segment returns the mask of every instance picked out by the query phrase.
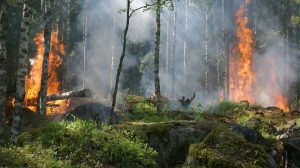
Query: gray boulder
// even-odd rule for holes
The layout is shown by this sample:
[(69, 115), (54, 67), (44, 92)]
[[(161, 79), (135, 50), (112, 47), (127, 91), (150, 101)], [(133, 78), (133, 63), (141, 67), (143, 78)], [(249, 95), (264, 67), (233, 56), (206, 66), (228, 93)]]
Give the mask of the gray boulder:
[(292, 161), (297, 162), (299, 163), (296, 163), (300, 165), (300, 137), (292, 137), (290, 138), (289, 138), (285, 141), (284, 141), (283, 145), (288, 154), (289, 157)]
[(84, 104), (77, 107), (73, 110), (68, 112), (63, 115), (64, 120), (69, 121), (73, 121), (77, 119), (86, 120), (92, 120), (103, 123), (108, 124), (111, 112), (111, 108), (100, 103), (86, 103), (88, 104)]
[(247, 141), (252, 143), (255, 144), (259, 143), (262, 139), (263, 141), (263, 136), (258, 132), (255, 130), (245, 126), (237, 125), (235, 125), (230, 128), (236, 133), (240, 135), (246, 139)]

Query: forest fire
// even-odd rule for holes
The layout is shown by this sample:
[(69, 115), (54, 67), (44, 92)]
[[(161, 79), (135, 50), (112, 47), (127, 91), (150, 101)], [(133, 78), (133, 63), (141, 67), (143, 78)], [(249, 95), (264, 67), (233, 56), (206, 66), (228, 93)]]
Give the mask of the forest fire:
[[(41, 86), (41, 80), (42, 68), (44, 48), (44, 36), (43, 32), (38, 34), (34, 39), (37, 47), (36, 55), (32, 62), (31, 61), (32, 67), (30, 73), (26, 77), (25, 88), (26, 92), (25, 99), (25, 106), (33, 111), (36, 111), (37, 100), (38, 96)], [(60, 41), (58, 36), (58, 32), (53, 31), (51, 34), (51, 47), (49, 59), (49, 76), (48, 81), (47, 96), (54, 94), (59, 93), (61, 84), (58, 80), (58, 75), (57, 71), (58, 67), (62, 64), (62, 59), (61, 57), (64, 53), (64, 44)], [(58, 100), (51, 102), (47, 102), (48, 106), (47, 107), (47, 114), (64, 112), (67, 107), (69, 103), (68, 100)]]
[(245, 15), (245, 10), (246, 6), (250, 1), (246, 1), (236, 13), (236, 20), (237, 28), (236, 33), (238, 40), (238, 45), (234, 48), (233, 53), (234, 57), (230, 63), (230, 94), (231, 92), (230, 98), (235, 101), (247, 100), (251, 103), (254, 103), (253, 90), (254, 78), (254, 74), (252, 68), (253, 43), (253, 33), (251, 29), (247, 27), (248, 19)]
[[(253, 47), (254, 43), (253, 31), (248, 26), (249, 21), (246, 15), (246, 8), (250, 1), (251, 0), (245, 0), (245, 1), (236, 13), (236, 26), (237, 24), (236, 33), (238, 43), (234, 49), (230, 62), (229, 79), (230, 83), (230, 99), (234, 101), (241, 101), (246, 100), (252, 103), (260, 103), (258, 104), (277, 106), (285, 111), (289, 111), (287, 99), (283, 95), (280, 91), (280, 89), (275, 89), (271, 91), (265, 91), (269, 100), (266, 103), (265, 100), (260, 100), (258, 94), (261, 94), (257, 91), (262, 89), (263, 87), (257, 79), (257, 75), (253, 70), (253, 57), (254, 51)], [(267, 84), (271, 89), (275, 82), (278, 82), (276, 78), (274, 62), (271, 61), (267, 61), (270, 67), (270, 73), (264, 73), (264, 77), (268, 76), (272, 79), (270, 79)]]

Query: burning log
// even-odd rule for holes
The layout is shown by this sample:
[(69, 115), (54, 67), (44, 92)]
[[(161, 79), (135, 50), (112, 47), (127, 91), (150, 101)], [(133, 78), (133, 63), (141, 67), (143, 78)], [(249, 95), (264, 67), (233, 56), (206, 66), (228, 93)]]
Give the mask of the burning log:
[[(50, 101), (64, 100), (65, 99), (82, 97), (80, 98), (91, 98), (93, 95), (90, 89), (81, 89), (83, 90), (72, 91), (61, 93), (55, 94), (48, 96), (47, 96), (46, 100), (47, 102)], [(25, 102), (26, 106), (37, 106), (37, 99), (27, 99)], [(53, 106), (53, 104), (48, 104), (45, 106)]]
[(46, 101), (52, 101), (61, 100), (65, 99), (78, 97), (87, 98), (91, 98), (93, 96), (91, 90), (89, 89), (84, 89), (82, 90), (74, 91), (70, 91), (68, 92), (55, 94), (48, 96), (47, 97)]

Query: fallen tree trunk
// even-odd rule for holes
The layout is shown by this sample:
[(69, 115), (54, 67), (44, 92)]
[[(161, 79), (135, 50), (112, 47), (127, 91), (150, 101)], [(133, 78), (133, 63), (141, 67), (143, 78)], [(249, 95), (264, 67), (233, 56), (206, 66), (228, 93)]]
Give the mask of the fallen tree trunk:
[[(76, 91), (72, 91), (61, 93), (55, 94), (48, 96), (47, 96), (46, 100), (47, 102), (52, 101), (62, 100), (72, 98), (79, 98), (77, 97), (85, 98), (89, 98), (93, 97), (93, 95), (90, 89), (83, 89), (81, 90)], [(34, 99), (29, 99), (25, 100), (25, 106), (37, 106), (37, 100), (36, 98)]]
[(66, 99), (71, 98), (80, 97), (87, 98), (91, 98), (93, 96), (91, 90), (89, 89), (82, 89), (84, 90), (72, 91), (61, 93), (55, 94), (48, 96), (47, 97), (46, 101), (53, 101)]

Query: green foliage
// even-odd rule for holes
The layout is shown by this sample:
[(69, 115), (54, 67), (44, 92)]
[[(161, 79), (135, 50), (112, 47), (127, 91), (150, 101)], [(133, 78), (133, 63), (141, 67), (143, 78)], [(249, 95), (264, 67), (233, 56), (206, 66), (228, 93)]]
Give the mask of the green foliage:
[(47, 149), (43, 148), (39, 145), (26, 145), (22, 147), (15, 147), (11, 146), (4, 148), (0, 148), (0, 167), (53, 167), (51, 168), (58, 167), (72, 168), (70, 161), (61, 161), (56, 159), (55, 152), (53, 149)]
[(157, 114), (156, 106), (151, 103), (141, 102), (137, 104), (136, 103), (133, 107), (132, 114), (133, 115), (132, 118), (139, 119), (141, 119), (145, 117), (153, 116)]
[[(78, 121), (72, 123), (64, 122), (51, 123), (42, 128), (23, 133), (18, 139), (18, 144), (23, 146), (19, 148), (24, 148), (28, 146), (31, 148), (39, 146), (44, 150), (51, 150), (57, 161), (65, 161), (73, 166), (83, 167), (81, 166), (93, 167), (101, 165), (105, 166), (120, 167), (155, 167), (156, 165), (154, 159), (157, 153), (128, 131), (116, 130), (108, 126), (98, 125), (94, 122)], [(32, 150), (30, 154), (35, 155), (35, 150)]]
[(247, 108), (248, 105), (244, 103), (240, 103), (228, 101), (225, 100), (220, 103), (216, 105), (211, 106), (206, 109), (205, 112), (212, 113), (226, 113), (236, 109), (243, 109)]
[(296, 125), (299, 126), (300, 126), (300, 118), (297, 118), (296, 121)]

